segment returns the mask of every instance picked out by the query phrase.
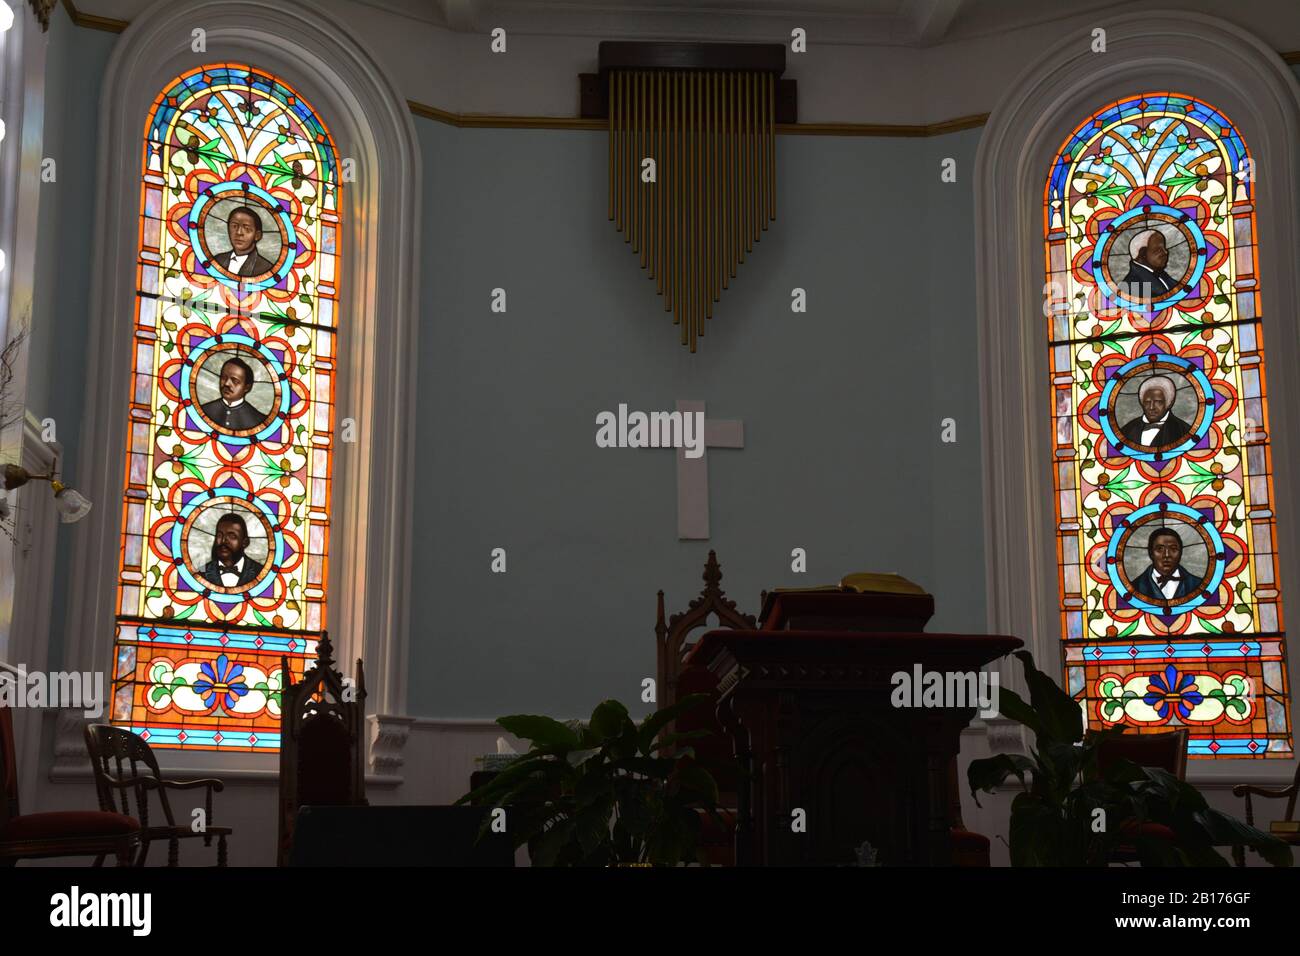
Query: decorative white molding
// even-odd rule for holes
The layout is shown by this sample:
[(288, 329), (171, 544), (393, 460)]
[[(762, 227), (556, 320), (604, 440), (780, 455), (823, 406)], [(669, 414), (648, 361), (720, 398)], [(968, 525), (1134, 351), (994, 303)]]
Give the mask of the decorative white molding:
[(990, 756), (1002, 753), (1028, 755), (1026, 744), (1023, 725), (1016, 721), (1001, 717), (994, 717), (984, 720), (987, 731), (987, 745)]
[(53, 758), (50, 769), (50, 780), (74, 770), (84, 771), (89, 776), (90, 767), (89, 756), (85, 743), (84, 728), (93, 721), (85, 717), (80, 711), (69, 709), (59, 709), (52, 712), (55, 725), (53, 735)]
[(405, 758), (403, 752), (416, 718), (401, 716), (375, 715), (368, 718), (372, 731), (370, 743), (370, 771), (378, 776), (400, 777)]
[[(138, 232), (141, 131), (152, 101), (170, 79), (207, 61), (246, 61), (285, 78), (310, 102), (333, 132), (341, 157), (355, 158), (358, 178), (343, 189), (337, 418), (356, 419), (358, 443), (336, 445), (328, 623), (341, 662), (364, 658), (373, 704), (383, 713), (405, 712), (414, 434), (418, 264), (421, 170), (412, 117), (381, 59), (355, 41), (355, 31), (319, 7), (291, 0), (166, 0), (135, 19), (116, 44), (100, 93), (99, 154), (89, 325), (90, 353), (80, 472), (74, 481), (97, 505), (77, 529), (70, 576), (80, 584), (71, 590), (64, 667), (92, 669), (109, 661), (112, 647), (132, 341)], [(191, 31), (199, 23), (206, 31), (207, 53), (191, 53)]]
[[(48, 642), (59, 519), (50, 487), (45, 482), (33, 482), (9, 494), (13, 508), (14, 554), (13, 564), (15, 599), (6, 661), (40, 673), (49, 669)], [(20, 806), (34, 807), (38, 774), (41, 726), (40, 713), (21, 708), (13, 713), (20, 786)], [(28, 410), (23, 423), (21, 465), (33, 474), (48, 474), (61, 452), (61, 445), (43, 442), (41, 425)]]
[[(1256, 213), (1276, 495), (1277, 525), (1284, 608), (1300, 613), (1300, 396), (1300, 344), (1294, 318), (1300, 311), (1300, 203), (1295, 172), (1300, 166), (1300, 86), (1290, 68), (1261, 39), (1225, 21), (1183, 10), (1107, 17), (1108, 52), (1092, 54), (1087, 36), (1073, 34), (1033, 62), (1015, 81), (990, 116), (979, 146), (975, 171), (977, 300), (983, 434), (983, 482), (989, 631), (1021, 637), (1045, 671), (1060, 667), (1059, 620), (1049, 419), (1046, 414), (1048, 373), (1043, 288), (1042, 196), (1051, 160), (1074, 126), (1104, 104), (1145, 89), (1173, 90), (1197, 96), (1224, 112), (1233, 121), (1256, 160), (1260, 202)], [(1279, 761), (1197, 761), (1188, 770), (1191, 779), (1276, 777), (1287, 764)], [(1003, 663), (1005, 686), (1024, 689), (1018, 663)], [(1294, 694), (1297, 639), (1288, 640)]]

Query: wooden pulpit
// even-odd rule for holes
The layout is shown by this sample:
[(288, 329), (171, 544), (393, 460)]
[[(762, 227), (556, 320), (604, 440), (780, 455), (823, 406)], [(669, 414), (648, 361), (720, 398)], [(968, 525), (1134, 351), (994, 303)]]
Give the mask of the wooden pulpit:
[(933, 611), (933, 599), (908, 581), (908, 588), (864, 594), (847, 588), (773, 593), (767, 597), (760, 629), (715, 629), (700, 637), (686, 663), (705, 666), (719, 681), (718, 717), (744, 775), (738, 795), (735, 841), (737, 865), (830, 865), (851, 863), (860, 844), (870, 842), (883, 866), (948, 865), (953, 861), (950, 831), (955, 821), (951, 797), (952, 771), (963, 729), (976, 713), (976, 706), (894, 706), (895, 674), (973, 673), (1023, 644), (1008, 636), (922, 633), (921, 628)]

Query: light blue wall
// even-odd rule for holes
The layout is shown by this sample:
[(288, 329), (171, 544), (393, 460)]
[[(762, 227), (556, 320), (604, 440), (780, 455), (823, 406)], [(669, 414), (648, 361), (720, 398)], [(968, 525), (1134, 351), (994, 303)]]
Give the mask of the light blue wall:
[[(700, 571), (709, 547), (720, 554), (728, 594), (753, 613), (763, 587), (832, 582), (854, 570), (896, 571), (928, 587), (938, 599), (932, 630), (982, 630), (984, 621), (970, 176), (978, 130), (930, 140), (785, 136), (777, 141), (778, 217), (722, 299), (697, 355), (683, 349), (651, 283), (606, 216), (607, 150), (603, 133), (458, 129), (417, 119), (426, 176), (417, 473), (425, 492), (416, 508), (410, 709), (417, 714), (482, 717), (526, 710), (577, 716), (608, 695), (634, 704), (642, 678), (654, 675), (654, 592), (665, 588), (670, 610), (681, 609), (701, 588)], [(595, 414), (624, 402), (636, 410), (672, 409), (676, 399), (705, 399), (711, 416), (745, 420), (746, 448), (709, 454), (713, 539), (703, 544), (676, 540), (675, 460), (666, 451), (597, 449)], [(509, 313), (489, 312), (490, 289), (507, 289)], [(940, 161), (957, 158), (959, 183), (940, 183)], [(807, 289), (809, 313), (791, 314), (790, 290)], [(941, 444), (939, 421), (956, 417), (958, 443)], [(493, 547), (507, 548), (508, 573), (489, 573)], [(793, 547), (808, 549), (808, 574), (789, 570)]]
[[(720, 552), (728, 594), (752, 612), (764, 587), (832, 582), (853, 569), (897, 571), (928, 587), (938, 602), (931, 630), (981, 630), (985, 621), (973, 252), (972, 168), (979, 130), (926, 139), (779, 136), (778, 217), (723, 298), (696, 355), (684, 351), (650, 281), (606, 218), (606, 152), (603, 134), (566, 131), (456, 129), (417, 117), (425, 174), (417, 475), (424, 493), (416, 506), (409, 711), (427, 716), (488, 717), (525, 710), (577, 716), (608, 695), (637, 704), (640, 679), (654, 674), (654, 596), (663, 587), (670, 611), (680, 609), (701, 588), (700, 570), (709, 547)], [(75, 484), (87, 358), (84, 339), (96, 151), (97, 90), (116, 35), (71, 26), (60, 8), (50, 34), (46, 154), (59, 159), (59, 182), (42, 193), (30, 407), (57, 420), (67, 476)], [(623, 402), (641, 410), (670, 409), (678, 398), (705, 398), (712, 416), (745, 420), (746, 448), (710, 453), (713, 537), (708, 543), (676, 541), (674, 456), (668, 451), (596, 449), (594, 416)], [(51, 640), (58, 646), (63, 630), (68, 533), (62, 533)], [(490, 574), (488, 553), (496, 546), (508, 549), (508, 574)], [(958, 161), (958, 183), (940, 183), (939, 162), (950, 155)], [(489, 290), (507, 288), (509, 313), (488, 312)], [(809, 551), (808, 575), (790, 573), (790, 548)], [(808, 289), (809, 313), (789, 312), (790, 289)], [(939, 442), (939, 421), (956, 418), (958, 443)]]

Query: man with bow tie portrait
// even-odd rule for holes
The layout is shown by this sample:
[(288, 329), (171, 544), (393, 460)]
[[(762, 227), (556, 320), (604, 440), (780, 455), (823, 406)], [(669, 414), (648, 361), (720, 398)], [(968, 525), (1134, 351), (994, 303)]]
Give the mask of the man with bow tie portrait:
[(214, 533), (211, 560), (202, 568), (201, 577), (213, 584), (225, 587), (240, 587), (254, 581), (264, 566), (247, 554), (246, 550), (250, 542), (245, 521), (241, 515), (232, 512), (224, 515), (218, 520)]
[(265, 422), (267, 413), (253, 406), (246, 398), (254, 383), (254, 375), (251, 365), (236, 356), (223, 362), (219, 378), (220, 397), (201, 405), (204, 415), (218, 426), (231, 431), (239, 431), (256, 428)]
[(1176, 394), (1176, 386), (1171, 378), (1156, 374), (1144, 380), (1138, 389), (1138, 399), (1144, 413), (1123, 425), (1122, 434), (1126, 442), (1150, 448), (1164, 448), (1182, 441), (1192, 430), (1191, 425), (1173, 413), (1172, 408)]
[(259, 254), (257, 246), (263, 235), (262, 220), (255, 210), (247, 206), (240, 206), (230, 212), (227, 218), (227, 232), (231, 247), (229, 251), (218, 254), (212, 261), (229, 272), (244, 278), (250, 278), (264, 275), (272, 270), (274, 263)]
[(1143, 300), (1162, 299), (1176, 291), (1180, 285), (1164, 270), (1169, 262), (1170, 255), (1164, 234), (1155, 228), (1139, 232), (1130, 242), (1130, 267), (1120, 291), (1131, 300)]
[(1147, 543), (1147, 550), (1151, 565), (1133, 581), (1134, 592), (1148, 599), (1160, 602), (1172, 602), (1185, 597), (1197, 589), (1202, 582), (1203, 576), (1194, 574), (1182, 565), (1183, 543), (1179, 533), (1169, 528), (1162, 527), (1152, 533)]

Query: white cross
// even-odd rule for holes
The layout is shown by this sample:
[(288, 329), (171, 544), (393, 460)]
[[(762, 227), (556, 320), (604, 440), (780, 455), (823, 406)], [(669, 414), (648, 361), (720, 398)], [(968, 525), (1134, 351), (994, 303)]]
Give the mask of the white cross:
[[(738, 420), (704, 420), (703, 453), (697, 458), (687, 458), (685, 448), (677, 448), (677, 469), (678, 535), (680, 540), (703, 540), (710, 538), (709, 513), (709, 488), (707, 462), (707, 447), (744, 448), (744, 424)], [(677, 400), (675, 409), (682, 413), (682, 417), (698, 412), (704, 414), (705, 401)]]

